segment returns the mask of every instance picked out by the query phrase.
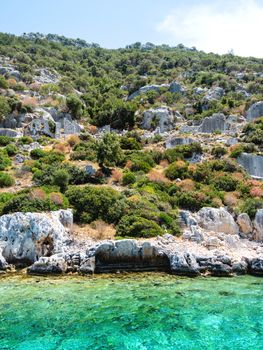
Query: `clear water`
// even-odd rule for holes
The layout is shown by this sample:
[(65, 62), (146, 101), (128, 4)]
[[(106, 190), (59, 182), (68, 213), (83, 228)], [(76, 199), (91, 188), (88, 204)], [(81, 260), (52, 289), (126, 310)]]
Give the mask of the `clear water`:
[(246, 349), (263, 350), (263, 279), (248, 276), (227, 279), (223, 278), (182, 278), (161, 274), (129, 274), (131, 275), (60, 278), (46, 278), (14, 276), (0, 279), (0, 349), (33, 350), (118, 349), (122, 350), (129, 349), (143, 350), (176, 349), (198, 350), (203, 349)]

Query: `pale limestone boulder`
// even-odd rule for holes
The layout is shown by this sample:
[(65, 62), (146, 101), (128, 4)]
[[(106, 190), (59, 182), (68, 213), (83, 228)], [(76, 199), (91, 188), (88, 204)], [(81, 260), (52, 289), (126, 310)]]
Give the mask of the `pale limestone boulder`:
[(239, 233), (239, 229), (232, 216), (228, 211), (221, 207), (222, 208), (215, 208), (203, 207), (197, 214), (198, 222), (201, 227), (206, 230), (210, 231), (217, 232), (217, 233), (222, 232), (226, 234), (237, 234)]
[(247, 213), (241, 213), (237, 218), (237, 223), (240, 229), (240, 232), (246, 235), (249, 234), (251, 234), (253, 231), (253, 226), (251, 221)]

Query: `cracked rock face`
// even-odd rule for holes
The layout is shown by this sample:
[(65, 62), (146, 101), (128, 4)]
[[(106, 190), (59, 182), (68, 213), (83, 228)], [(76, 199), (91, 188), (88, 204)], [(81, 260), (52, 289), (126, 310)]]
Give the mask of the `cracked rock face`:
[(66, 248), (66, 243), (69, 238), (67, 228), (62, 224), (66, 224), (68, 225), (73, 222), (72, 212), (69, 210), (60, 210), (49, 214), (43, 213), (17, 213), (0, 216), (0, 248), (3, 258), (9, 263), (14, 263), (24, 265), (34, 262), (41, 256), (48, 256), (61, 251)]
[(170, 108), (166, 107), (159, 107), (157, 108), (149, 109), (143, 113), (142, 128), (148, 130), (159, 128), (160, 133), (171, 130), (175, 127), (176, 118), (173, 112)]
[(197, 213), (199, 218), (199, 224), (202, 228), (216, 232), (221, 232), (227, 234), (232, 234), (234, 235), (239, 233), (239, 229), (232, 216), (232, 215), (223, 208), (206, 208), (204, 207)]

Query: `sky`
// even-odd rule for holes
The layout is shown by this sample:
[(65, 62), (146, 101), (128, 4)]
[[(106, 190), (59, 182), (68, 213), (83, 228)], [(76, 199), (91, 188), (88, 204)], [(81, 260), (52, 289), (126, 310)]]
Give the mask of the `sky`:
[(143, 43), (150, 42), (157, 44), (168, 44), (172, 46), (182, 43), (188, 47), (194, 46), (199, 50), (223, 54), (232, 51), (237, 55), (263, 57), (262, 37), (263, 33), (263, 0), (129, 0), (0, 0), (0, 10), (1, 16), (0, 31), (19, 35), (30, 32), (53, 33), (68, 37), (85, 39), (88, 43), (95, 42), (106, 48), (119, 48), (138, 41)]

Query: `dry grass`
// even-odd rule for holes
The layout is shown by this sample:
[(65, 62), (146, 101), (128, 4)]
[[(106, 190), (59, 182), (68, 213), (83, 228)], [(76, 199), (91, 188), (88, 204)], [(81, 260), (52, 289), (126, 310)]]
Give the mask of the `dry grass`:
[(113, 169), (111, 173), (111, 179), (110, 179), (111, 181), (109, 182), (120, 183), (122, 181), (123, 175), (122, 171), (118, 169)]
[(165, 183), (169, 182), (169, 181), (162, 172), (159, 171), (155, 169), (153, 169), (149, 172), (148, 177), (148, 179), (153, 182), (160, 183)]
[(26, 97), (22, 100), (22, 104), (25, 105), (29, 105), (33, 107), (37, 107), (38, 106), (38, 102), (36, 98), (34, 97)]
[(76, 135), (72, 135), (67, 138), (67, 143), (72, 147), (73, 147), (78, 144), (80, 143), (80, 138)]
[(97, 127), (94, 125), (90, 125), (87, 127), (87, 131), (93, 135), (95, 135), (97, 132)]
[(63, 195), (62, 197), (61, 193), (53, 192), (51, 193), (50, 194), (50, 198), (51, 202), (52, 202), (56, 205), (63, 205)]
[(60, 142), (60, 143), (55, 144), (53, 147), (54, 150), (59, 153), (65, 154), (70, 152), (70, 149), (68, 145), (66, 145), (68, 144), (64, 142)]
[(108, 224), (101, 220), (98, 220), (89, 225), (88, 224), (84, 225), (78, 225), (74, 224), (72, 230), (74, 236), (78, 239), (82, 239), (84, 240), (89, 238), (92, 239), (96, 240), (113, 239), (115, 235), (116, 231), (114, 227), (113, 226)]
[(182, 191), (187, 192), (196, 190), (195, 189), (195, 184), (193, 180), (189, 179), (184, 179), (186, 180), (183, 180), (177, 184), (182, 190)]
[(30, 193), (31, 200), (32, 199), (45, 200), (46, 198), (46, 194), (43, 190), (39, 188), (34, 188), (36, 189), (32, 189)]

